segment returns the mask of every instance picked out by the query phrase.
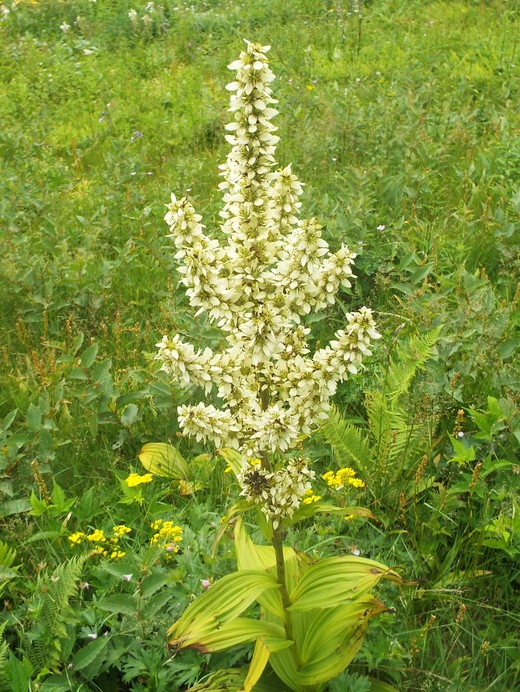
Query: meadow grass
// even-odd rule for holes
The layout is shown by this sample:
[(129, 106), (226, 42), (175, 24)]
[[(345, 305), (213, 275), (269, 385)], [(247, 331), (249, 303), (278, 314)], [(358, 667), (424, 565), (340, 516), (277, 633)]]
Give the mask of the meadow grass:
[[(14, 621), (25, 617), (27, 599), (38, 590), (31, 572), (49, 570), (74, 553), (66, 541), (71, 530), (125, 521), (134, 527), (136, 558), (124, 565), (129, 574), (145, 564), (172, 593), (159, 634), (151, 611), (147, 621), (138, 618), (117, 641), (125, 663), (109, 666), (100, 647), (72, 680), (59, 671), (47, 689), (184, 689), (221, 664), (188, 656), (167, 665), (162, 636), (177, 607), (200, 589), (200, 580), (223, 575), (231, 557), (225, 546), (217, 558), (210, 558), (214, 529), (226, 508), (229, 483), (218, 460), (202, 472), (200, 493), (184, 496), (156, 478), (139, 500), (125, 494), (124, 477), (140, 468), (136, 455), (144, 442), (173, 440), (188, 458), (213, 451), (176, 437), (176, 406), (197, 396), (170, 383), (153, 362), (154, 344), (166, 333), (185, 332), (196, 345), (219, 343), (219, 334), (202, 319), (194, 320), (178, 284), (163, 214), (171, 192), (190, 194), (208, 227), (218, 228), (217, 164), (226, 159), (227, 64), (241, 52), (243, 37), (270, 45), (279, 103), (280, 163), (290, 163), (305, 187), (303, 215), (319, 217), (332, 248), (346, 241), (359, 253), (354, 290), (313, 326), (315, 340), (326, 342), (342, 324), (345, 310), (366, 303), (374, 308), (383, 339), (364, 376), (340, 389), (336, 404), (348, 423), (371, 435), (365, 492), (355, 497), (373, 509), (381, 521), (348, 525), (327, 519), (294, 535), (299, 548), (324, 553), (355, 549), (393, 566), (419, 584), (387, 596), (396, 610), (374, 624), (353, 671), (378, 676), (404, 690), (512, 690), (519, 685), (520, 665), (517, 648), (520, 538), (518, 480), (520, 417), (518, 412), (520, 151), (518, 5), (517, 1), (295, 0), (155, 2), (153, 9), (132, 0), (4, 2), (0, 20), (0, 249), (0, 420), (0, 511), (3, 541), (18, 549), (18, 573), (5, 588), (8, 642), (15, 653), (21, 645)], [(376, 409), (364, 392), (384, 392), (392, 364), (414, 361), (414, 338), (440, 328), (425, 366), (414, 374), (397, 405), (389, 397)], [(158, 561), (149, 544), (149, 523), (173, 506), (185, 533), (175, 567)], [(384, 411), (391, 435), (403, 420), (411, 441), (399, 458), (385, 447)], [(320, 470), (335, 462), (329, 442), (318, 435), (310, 452)], [(110, 599), (118, 577), (98, 564), (91, 579)], [(349, 674), (330, 689), (363, 690), (366, 680)], [(147, 660), (129, 640), (140, 638), (152, 652)], [(91, 627), (86, 596), (80, 626)], [(53, 481), (67, 492), (51, 498)]]

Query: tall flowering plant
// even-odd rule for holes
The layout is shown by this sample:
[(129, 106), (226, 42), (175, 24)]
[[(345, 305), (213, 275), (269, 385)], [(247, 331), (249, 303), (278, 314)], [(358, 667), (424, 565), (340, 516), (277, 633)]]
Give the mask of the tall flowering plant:
[[(338, 383), (357, 373), (364, 357), (371, 355), (371, 342), (379, 337), (370, 308), (347, 314), (345, 325), (328, 345), (311, 353), (307, 340), (310, 331), (302, 318), (331, 304), (341, 286), (350, 287), (355, 254), (345, 245), (332, 254), (316, 220), (300, 220), (302, 185), (289, 167), (279, 168), (276, 163), (277, 127), (271, 122), (277, 114), (270, 84), (274, 78), (266, 57), (269, 47), (247, 42), (245, 51), (229, 67), (237, 76), (229, 85), (232, 120), (226, 127), (231, 152), (221, 169), (223, 200), (221, 234), (210, 237), (189, 200), (172, 195), (165, 218), (175, 247), (182, 282), (196, 315), (203, 313), (221, 330), (226, 344), (220, 350), (197, 350), (179, 335), (163, 337), (157, 348), (162, 367), (175, 381), (216, 393), (220, 407), (207, 403), (179, 406), (178, 417), (183, 433), (216, 445), (238, 478), (241, 497), (227, 518), (256, 507), (259, 524), (272, 546), (254, 546), (239, 518), (234, 526), (238, 571), (223, 578), (191, 605), (169, 631), (170, 645), (211, 652), (249, 641), (257, 641), (250, 667), (242, 683), (244, 691), (254, 688), (268, 662), (280, 679), (293, 690), (319, 690), (346, 667), (359, 648), (369, 619), (385, 608), (369, 591), (383, 577), (399, 582), (399, 576), (383, 565), (358, 557), (337, 557), (315, 561), (283, 545), (284, 530), (301, 519), (328, 512), (348, 515), (368, 513), (360, 508), (340, 508), (312, 496), (311, 484), (315, 474), (301, 450), (301, 440), (325, 419)], [(260, 605), (259, 621), (239, 616), (256, 600)]]

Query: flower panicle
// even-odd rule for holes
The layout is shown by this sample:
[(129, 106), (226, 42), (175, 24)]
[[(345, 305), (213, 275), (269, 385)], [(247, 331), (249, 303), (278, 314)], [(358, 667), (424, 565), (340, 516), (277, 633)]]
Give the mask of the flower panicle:
[(222, 200), (220, 241), (207, 235), (201, 219), (188, 199), (172, 197), (165, 217), (175, 249), (182, 284), (197, 315), (202, 311), (222, 331), (223, 339), (218, 349), (196, 349), (178, 336), (164, 336), (158, 346), (157, 357), (172, 378), (183, 385), (197, 387), (221, 401), (219, 409), (213, 402), (178, 407), (180, 428), (199, 441), (238, 449), (250, 458), (290, 451), (326, 417), (338, 384), (361, 370), (364, 358), (371, 355), (371, 343), (380, 337), (369, 307), (347, 314), (345, 327), (337, 331), (330, 343), (312, 354), (307, 341), (309, 330), (301, 319), (332, 304), (341, 287), (351, 287), (355, 254), (345, 244), (332, 253), (317, 221), (300, 219), (302, 185), (290, 166), (279, 168), (275, 156), (279, 139), (273, 121), (277, 114), (272, 90), (273, 76), (266, 53), (270, 47), (246, 41), (246, 49), (228, 67), (237, 74), (229, 85), (231, 122), (226, 126), (226, 139), (232, 147), (225, 163), (220, 166)]

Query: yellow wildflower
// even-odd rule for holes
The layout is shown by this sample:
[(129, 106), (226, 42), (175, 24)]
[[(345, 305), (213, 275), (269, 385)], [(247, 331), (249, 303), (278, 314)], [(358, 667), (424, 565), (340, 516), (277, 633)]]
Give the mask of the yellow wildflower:
[(151, 524), (151, 528), (156, 532), (150, 540), (150, 544), (163, 548), (168, 554), (177, 553), (179, 549), (178, 545), (182, 540), (183, 529), (178, 525), (174, 525), (173, 521), (164, 521), (160, 519)]
[(153, 480), (153, 476), (149, 473), (141, 475), (136, 473), (132, 473), (124, 480), (129, 488), (135, 487), (139, 485), (149, 483)]
[(117, 525), (112, 528), (112, 532), (119, 538), (131, 532), (130, 528), (123, 524), (124, 525)]
[(88, 541), (95, 543), (102, 543), (106, 542), (106, 538), (104, 534), (104, 530), (97, 529), (87, 536), (86, 537)]
[(351, 486), (357, 488), (362, 488), (366, 486), (361, 479), (357, 478), (354, 470), (348, 466), (339, 470), (335, 473), (331, 471), (326, 472), (322, 477), (330, 487), (336, 490), (340, 490), (346, 486)]
[(357, 478), (353, 478), (349, 480), (348, 484), (356, 488), (364, 488), (365, 484), (361, 479)]
[(321, 496), (312, 494), (303, 499), (302, 503), (305, 504), (311, 504), (317, 502), (321, 499)]
[(127, 554), (124, 552), (119, 550), (115, 550), (110, 554), (110, 558), (113, 559), (119, 559), (125, 556)]
[(72, 534), (68, 537), (69, 542), (73, 545), (78, 545), (86, 538), (86, 534), (82, 532), (79, 531)]

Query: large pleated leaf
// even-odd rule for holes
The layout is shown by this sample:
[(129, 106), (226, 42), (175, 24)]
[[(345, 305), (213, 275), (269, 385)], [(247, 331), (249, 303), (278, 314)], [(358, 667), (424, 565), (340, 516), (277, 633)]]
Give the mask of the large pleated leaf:
[(339, 507), (331, 503), (321, 502), (315, 502), (308, 504), (302, 504), (294, 513), (290, 520), (284, 520), (284, 525), (288, 526), (296, 524), (299, 521), (310, 518), (319, 514), (330, 514), (340, 516), (362, 517), (374, 519), (376, 517), (368, 509), (361, 507)]
[(229, 648), (257, 640), (260, 637), (270, 651), (279, 651), (291, 646), (293, 642), (286, 638), (284, 629), (279, 625), (261, 620), (255, 620), (244, 618), (237, 618), (229, 622), (220, 625), (204, 635), (186, 639), (181, 648), (193, 648), (202, 653), (213, 653), (225, 650)]
[[(239, 517), (235, 527), (235, 546), (238, 570), (261, 570), (266, 572), (276, 579), (276, 558), (274, 548), (270, 546), (260, 546), (253, 543), (246, 531), (243, 521)], [(300, 578), (300, 556), (293, 548), (283, 547), (284, 555), (286, 580), (291, 588), (297, 584)], [(279, 591), (266, 591), (256, 600), (265, 608), (283, 620), (285, 619), (284, 609)]]
[(213, 634), (226, 623), (235, 619), (266, 590), (277, 590), (279, 586), (274, 578), (265, 572), (255, 571), (241, 571), (227, 575), (212, 585), (210, 589), (190, 604), (183, 614), (168, 631), (169, 643), (173, 646), (177, 646), (181, 648), (193, 647), (204, 642), (205, 638)]
[(404, 583), (398, 574), (384, 565), (368, 559), (354, 556), (346, 556), (323, 559), (306, 570), (297, 586), (290, 594), (291, 605), (288, 610), (297, 611), (336, 607), (356, 598), (372, 589), (383, 577), (399, 584)]
[(314, 618), (310, 621), (302, 643), (298, 642), (296, 649), (273, 653), (270, 658), (270, 665), (279, 677), (293, 689), (303, 692), (322, 689), (326, 682), (340, 674), (351, 662), (361, 647), (368, 625), (369, 619), (386, 609), (384, 605), (371, 596), (365, 596), (358, 600), (344, 606), (314, 613)]
[(228, 464), (237, 477), (241, 471), (242, 467), (244, 463), (244, 456), (234, 449), (230, 448), (222, 448), (218, 452), (224, 459)]
[(231, 521), (236, 515), (251, 509), (252, 503), (247, 500), (240, 500), (229, 508), (225, 516), (221, 518), (220, 524), (213, 543), (212, 552), (212, 557), (215, 557), (217, 547), (224, 534), (228, 528)]
[(246, 678), (243, 684), (243, 688), (244, 692), (251, 692), (260, 678), (266, 667), (271, 653), (270, 649), (265, 645), (261, 638), (257, 638), (255, 647)]
[(176, 448), (169, 444), (165, 443), (150, 443), (143, 446), (138, 456), (144, 468), (152, 474), (176, 480), (188, 480), (189, 475), (189, 471), (187, 462)]

